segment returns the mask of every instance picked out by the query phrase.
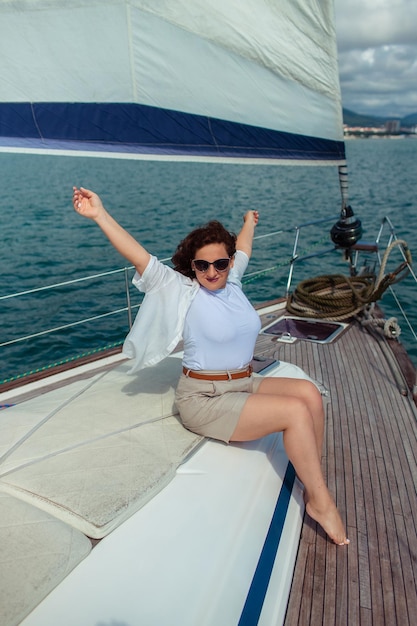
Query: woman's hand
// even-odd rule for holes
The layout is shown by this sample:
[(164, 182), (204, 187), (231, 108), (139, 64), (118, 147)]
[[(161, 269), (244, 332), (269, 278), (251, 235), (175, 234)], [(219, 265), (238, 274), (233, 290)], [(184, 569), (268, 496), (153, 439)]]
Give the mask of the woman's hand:
[(85, 217), (95, 220), (105, 211), (103, 205), (99, 196), (93, 192), (84, 188), (73, 187), (73, 205), (76, 212)]
[(259, 212), (256, 210), (250, 210), (243, 216), (243, 220), (246, 224), (247, 221), (255, 226), (258, 224), (259, 218)]
[(134, 266), (141, 276), (150, 261), (150, 255), (143, 246), (136, 241), (105, 209), (99, 196), (93, 192), (84, 188), (73, 187), (73, 205), (76, 212), (95, 221), (117, 251)]
[(250, 258), (252, 251), (252, 246), (255, 228), (257, 224), (259, 219), (259, 215), (258, 211), (254, 210), (250, 210), (246, 212), (243, 218), (244, 223), (242, 228), (240, 232), (237, 237), (236, 245), (236, 249), (241, 250), (247, 254)]

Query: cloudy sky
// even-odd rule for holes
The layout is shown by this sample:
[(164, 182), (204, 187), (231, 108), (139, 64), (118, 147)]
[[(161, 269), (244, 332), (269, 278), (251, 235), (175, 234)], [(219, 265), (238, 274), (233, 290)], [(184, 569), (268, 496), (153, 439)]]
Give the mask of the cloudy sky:
[(417, 0), (335, 0), (336, 24), (338, 36), (340, 76), (342, 91), (343, 106), (358, 113), (398, 117), (417, 112)]

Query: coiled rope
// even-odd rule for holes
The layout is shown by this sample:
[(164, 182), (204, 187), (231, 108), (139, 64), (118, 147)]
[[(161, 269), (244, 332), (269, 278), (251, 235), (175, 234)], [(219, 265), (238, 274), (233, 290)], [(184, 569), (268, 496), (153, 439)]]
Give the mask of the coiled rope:
[[(287, 298), (287, 310), (291, 313), (301, 317), (324, 318), (334, 321), (339, 321), (347, 319), (356, 315), (378, 300), (389, 286), (403, 279), (409, 272), (412, 261), (411, 254), (405, 241), (396, 239), (385, 251), (377, 278), (374, 274), (357, 276), (331, 275), (325, 275), (305, 280), (299, 283), (292, 294)], [(402, 246), (405, 259), (393, 272), (385, 274), (385, 270), (388, 259), (393, 249), (398, 246)]]

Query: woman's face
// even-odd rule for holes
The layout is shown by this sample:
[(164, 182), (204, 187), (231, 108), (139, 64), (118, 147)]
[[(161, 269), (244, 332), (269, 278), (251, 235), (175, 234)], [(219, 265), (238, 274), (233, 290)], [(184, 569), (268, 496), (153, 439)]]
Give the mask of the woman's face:
[[(221, 259), (228, 259), (229, 257), (225, 244), (221, 243), (214, 243), (204, 246), (195, 252), (195, 258), (192, 262), (192, 268), (199, 283), (208, 290), (213, 291), (224, 288), (226, 284), (229, 272), (234, 262), (233, 257), (229, 262), (225, 270), (218, 270), (212, 263)], [(209, 262), (208, 269), (202, 271), (198, 269), (198, 264), (194, 261), (204, 261)], [(207, 263), (202, 265), (207, 266)]]

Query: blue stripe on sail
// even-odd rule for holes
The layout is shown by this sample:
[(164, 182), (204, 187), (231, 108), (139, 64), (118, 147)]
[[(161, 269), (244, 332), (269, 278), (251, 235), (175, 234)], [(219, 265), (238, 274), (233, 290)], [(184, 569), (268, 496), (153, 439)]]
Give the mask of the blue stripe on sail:
[(296, 474), (294, 468), (289, 462), (271, 522), (251, 585), (246, 600), (239, 622), (238, 626), (255, 626), (258, 622), (262, 609), (279, 545), (287, 513)]
[(60, 148), (65, 147), (70, 150), (80, 150), (79, 141), (84, 144), (82, 149), (131, 153), (220, 157), (307, 160), (325, 160), (340, 161), (345, 159), (344, 141), (336, 141), (287, 133), (228, 121), (137, 104), (95, 103), (0, 103), (0, 137), (4, 138), (0, 145)]

